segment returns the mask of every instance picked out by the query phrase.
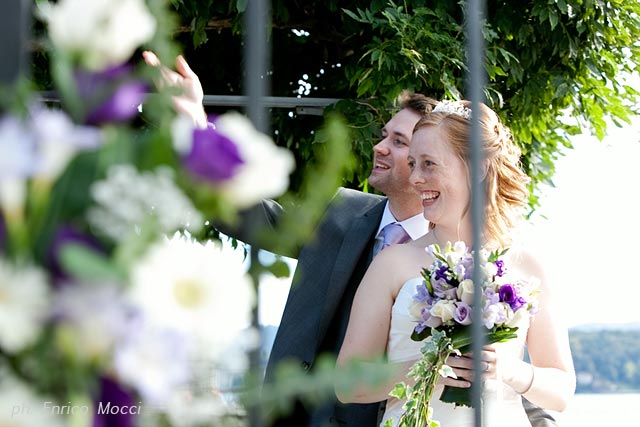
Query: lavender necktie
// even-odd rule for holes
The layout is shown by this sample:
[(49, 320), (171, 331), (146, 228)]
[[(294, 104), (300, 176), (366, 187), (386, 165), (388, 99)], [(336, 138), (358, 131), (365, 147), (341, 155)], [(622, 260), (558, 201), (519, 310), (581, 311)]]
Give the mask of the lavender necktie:
[(374, 247), (374, 255), (380, 251), (391, 245), (396, 244), (404, 243), (412, 239), (410, 237), (407, 233), (402, 226), (398, 223), (390, 223), (383, 228), (378, 235)]

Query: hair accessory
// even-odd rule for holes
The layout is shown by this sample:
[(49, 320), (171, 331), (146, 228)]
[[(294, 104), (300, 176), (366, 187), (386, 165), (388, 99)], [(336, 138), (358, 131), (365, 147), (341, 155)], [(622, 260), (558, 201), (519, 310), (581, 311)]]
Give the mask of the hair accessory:
[(471, 120), (471, 115), (472, 111), (470, 108), (466, 107), (457, 101), (441, 100), (432, 111), (433, 113), (440, 112), (448, 114), (452, 114), (457, 115), (465, 119)]

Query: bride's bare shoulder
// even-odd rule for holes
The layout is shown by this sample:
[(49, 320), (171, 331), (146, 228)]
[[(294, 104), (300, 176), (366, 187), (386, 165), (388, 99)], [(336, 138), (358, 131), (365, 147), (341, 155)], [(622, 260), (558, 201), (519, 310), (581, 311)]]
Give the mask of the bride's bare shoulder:
[(374, 258), (370, 268), (386, 275), (391, 275), (395, 276), (396, 281), (403, 282), (408, 278), (414, 277), (420, 273), (423, 267), (426, 267), (429, 261), (429, 257), (424, 248), (414, 242), (409, 243), (394, 245), (387, 248), (378, 253)]

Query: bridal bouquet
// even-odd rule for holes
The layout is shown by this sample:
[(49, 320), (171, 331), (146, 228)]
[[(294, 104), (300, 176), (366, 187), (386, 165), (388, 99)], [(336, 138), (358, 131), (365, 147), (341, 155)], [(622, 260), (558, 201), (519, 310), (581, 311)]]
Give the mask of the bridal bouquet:
[[(417, 324), (412, 334), (412, 339), (426, 342), (421, 351), (424, 356), (411, 368), (409, 375), (417, 380), (414, 387), (398, 384), (391, 395), (406, 400), (405, 412), (400, 421), (400, 426), (425, 426), (437, 425), (432, 419), (429, 403), (439, 376), (455, 376), (452, 369), (444, 363), (451, 354), (461, 354), (471, 351), (471, 328), (474, 294), (474, 284), (472, 280), (474, 265), (473, 252), (461, 241), (452, 245), (449, 241), (443, 251), (438, 245), (431, 245), (425, 250), (435, 258), (430, 267), (423, 270), (424, 281), (417, 286), (410, 311)], [(503, 257), (508, 250), (489, 252), (483, 249), (479, 252), (481, 275), (484, 279), (481, 285), (482, 295), (482, 322), (486, 330), (486, 342), (490, 344), (515, 338), (519, 323), (537, 312), (537, 288), (534, 284), (512, 276)], [(470, 389), (445, 387), (440, 400), (457, 405), (471, 406)]]

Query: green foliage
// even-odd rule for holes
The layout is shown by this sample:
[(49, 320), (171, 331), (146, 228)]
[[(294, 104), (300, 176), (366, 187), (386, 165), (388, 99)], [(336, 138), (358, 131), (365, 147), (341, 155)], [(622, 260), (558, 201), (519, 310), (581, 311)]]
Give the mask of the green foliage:
[(577, 392), (619, 392), (640, 390), (640, 328), (625, 330), (606, 329), (596, 330), (570, 330), (570, 341), (577, 379)]
[[(486, 48), (485, 68), (488, 78), (484, 94), (488, 104), (496, 110), (511, 129), (515, 140), (523, 149), (523, 165), (532, 178), (531, 206), (537, 206), (540, 183), (551, 183), (555, 162), (564, 148), (571, 148), (570, 135), (590, 133), (603, 138), (608, 122), (618, 125), (629, 122), (638, 104), (638, 89), (629, 86), (621, 77), (639, 72), (640, 3), (572, 0), (526, 0), (514, 7), (512, 2), (489, 0), (483, 30)], [(356, 169), (344, 176), (345, 186), (367, 188), (366, 181), (371, 163), (371, 149), (380, 128), (393, 112), (393, 101), (402, 89), (409, 89), (438, 98), (465, 98), (466, 54), (464, 3), (447, 0), (365, 1), (312, 0), (296, 5), (283, 0), (273, 0), (270, 41), (273, 45), (271, 74), (272, 94), (278, 96), (297, 96), (300, 79), (314, 87), (307, 96), (339, 98), (345, 100), (326, 110), (342, 114), (350, 126), (353, 151), (358, 161)], [(242, 90), (242, 38), (241, 33), (243, 1), (172, 0), (181, 16), (184, 32), (177, 38), (191, 45), (186, 48), (187, 57), (201, 78), (208, 94), (239, 94)], [(293, 111), (273, 111), (272, 122), (278, 143), (295, 149), (299, 166), (315, 163), (314, 132), (320, 123)], [(300, 172), (294, 179), (294, 190), (301, 184)], [(295, 35), (293, 29), (307, 31), (309, 35)]]

